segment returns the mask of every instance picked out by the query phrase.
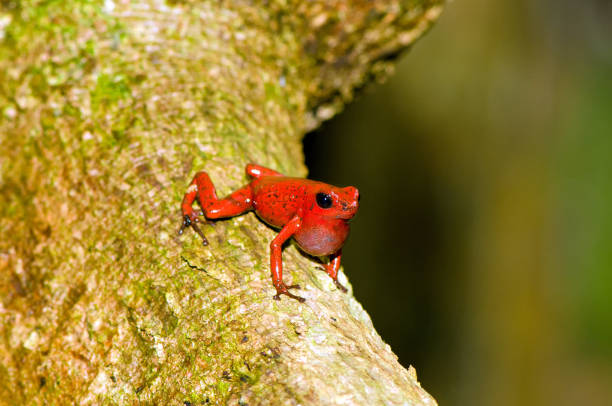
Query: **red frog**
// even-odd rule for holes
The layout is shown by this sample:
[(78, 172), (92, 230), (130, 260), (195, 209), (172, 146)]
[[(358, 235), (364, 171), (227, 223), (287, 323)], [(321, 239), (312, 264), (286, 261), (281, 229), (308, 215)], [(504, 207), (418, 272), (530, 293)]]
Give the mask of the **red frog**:
[[(308, 179), (287, 177), (273, 170), (253, 164), (248, 164), (245, 172), (254, 178), (249, 184), (239, 189), (224, 199), (217, 198), (214, 186), (206, 172), (200, 172), (195, 175), (182, 201), (183, 222), (179, 234), (187, 227), (191, 226), (203, 239), (203, 245), (208, 245), (208, 241), (197, 225), (199, 215), (204, 215), (208, 219), (215, 219), (231, 217), (253, 210), (266, 223), (281, 230), (270, 244), (271, 252), (270, 259), (272, 279), (277, 292), (273, 299), (279, 300), (282, 293), (303, 303), (305, 299), (290, 293), (288, 289), (300, 289), (299, 285), (285, 285), (282, 278), (282, 245), (292, 236), (302, 250), (313, 256), (329, 256), (331, 262), (323, 267), (341, 291), (348, 291), (337, 279), (342, 254), (341, 249), (349, 233), (349, 220), (357, 213), (359, 202), (359, 191), (353, 187), (341, 188)], [(204, 212), (194, 212), (192, 205), (196, 198)]]

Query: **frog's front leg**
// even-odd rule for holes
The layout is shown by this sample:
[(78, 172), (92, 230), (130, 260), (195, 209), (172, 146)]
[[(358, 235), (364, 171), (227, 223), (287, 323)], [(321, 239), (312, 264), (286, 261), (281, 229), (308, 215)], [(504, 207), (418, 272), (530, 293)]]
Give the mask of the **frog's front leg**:
[[(239, 189), (226, 198), (222, 199), (217, 198), (214, 186), (210, 178), (206, 172), (198, 172), (194, 177), (184, 196), (182, 204), (183, 222), (178, 234), (181, 234), (185, 228), (191, 226), (201, 237), (203, 241), (203, 245), (208, 245), (208, 241), (196, 223), (199, 221), (198, 216), (204, 214), (207, 219), (215, 219), (236, 216), (252, 209), (252, 192), (249, 184)], [(198, 212), (194, 211), (192, 205), (196, 198), (204, 211)]]
[(305, 302), (305, 298), (304, 298), (291, 294), (288, 289), (299, 289), (300, 285), (292, 285), (288, 286), (284, 284), (282, 277), (282, 245), (301, 227), (301, 217), (295, 216), (283, 227), (279, 233), (273, 240), (270, 245), (271, 251), (270, 259), (273, 284), (276, 289), (277, 293), (273, 298), (276, 300), (280, 300), (280, 295), (283, 294), (288, 296), (301, 302)]
[(326, 271), (333, 280), (335, 284), (341, 291), (345, 293), (347, 292), (347, 288), (342, 285), (337, 279), (341, 261), (342, 251), (341, 249), (335, 253), (330, 256), (330, 263), (321, 267), (322, 269)]

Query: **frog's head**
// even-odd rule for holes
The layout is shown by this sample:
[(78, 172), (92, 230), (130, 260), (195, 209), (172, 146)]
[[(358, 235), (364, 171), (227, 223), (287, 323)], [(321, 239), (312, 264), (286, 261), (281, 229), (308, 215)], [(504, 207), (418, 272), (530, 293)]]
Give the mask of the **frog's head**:
[(358, 210), (360, 197), (359, 192), (356, 188), (351, 186), (343, 188), (328, 186), (314, 194), (313, 210), (316, 210), (316, 213), (322, 216), (348, 220), (352, 218)]

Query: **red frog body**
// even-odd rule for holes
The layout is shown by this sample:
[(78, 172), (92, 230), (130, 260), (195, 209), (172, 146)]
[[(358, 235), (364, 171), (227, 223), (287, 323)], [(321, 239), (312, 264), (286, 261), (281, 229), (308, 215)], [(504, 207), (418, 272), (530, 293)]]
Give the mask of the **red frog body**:
[[(239, 189), (224, 199), (217, 199), (214, 186), (206, 172), (200, 172), (195, 175), (182, 202), (183, 223), (179, 232), (190, 226), (202, 237), (204, 246), (209, 242), (196, 224), (199, 220), (198, 215), (203, 214), (208, 219), (214, 219), (230, 217), (252, 210), (266, 223), (281, 230), (270, 244), (271, 251), (270, 260), (273, 283), (277, 291), (274, 299), (279, 300), (281, 293), (303, 302), (304, 298), (291, 294), (288, 289), (300, 287), (296, 285), (286, 286), (282, 279), (282, 244), (292, 236), (301, 249), (312, 256), (330, 256), (330, 263), (323, 266), (340, 290), (346, 292), (346, 288), (338, 282), (337, 277), (341, 259), (341, 249), (349, 233), (349, 220), (356, 214), (359, 204), (359, 191), (353, 187), (341, 188), (308, 179), (286, 177), (273, 170), (249, 163), (246, 167), (246, 173), (254, 179), (247, 185)], [(203, 212), (196, 213), (191, 206), (197, 198)]]

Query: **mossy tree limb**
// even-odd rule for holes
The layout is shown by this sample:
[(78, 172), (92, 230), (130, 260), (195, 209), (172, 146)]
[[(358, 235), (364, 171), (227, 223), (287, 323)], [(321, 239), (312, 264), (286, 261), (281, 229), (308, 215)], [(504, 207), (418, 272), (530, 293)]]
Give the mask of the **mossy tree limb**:
[(442, 0), (313, 2), (238, 2), (74, 0), (3, 2), (0, 11), (0, 397), (10, 404), (130, 403), (173, 404), (207, 402), (213, 404), (431, 404), (435, 401), (418, 385), (414, 371), (406, 371), (372, 327), (371, 320), (352, 296), (339, 293), (329, 278), (291, 244), (284, 251), (285, 281), (304, 286), (305, 305), (292, 300), (273, 301), (268, 265), (268, 245), (275, 233), (249, 214), (203, 227), (212, 244), (204, 248), (192, 232), (178, 238), (179, 204), (189, 180), (197, 170), (207, 169), (221, 196), (246, 183), (244, 165), (253, 161), (293, 176), (306, 176), (301, 147), (302, 134), (339, 110), (366, 81), (386, 75), (394, 64), (390, 57), (411, 44), (439, 16)]

